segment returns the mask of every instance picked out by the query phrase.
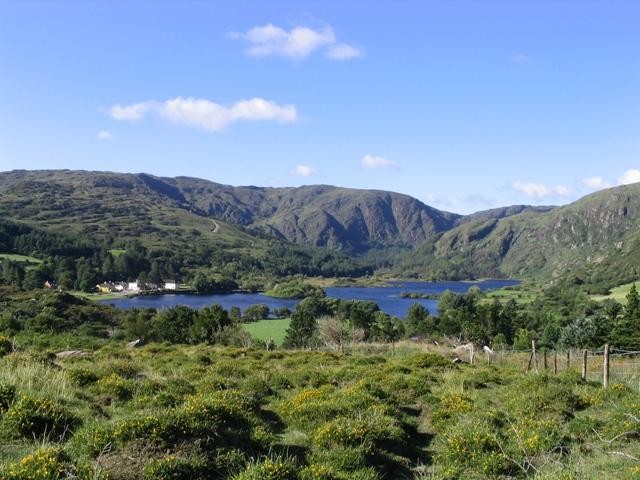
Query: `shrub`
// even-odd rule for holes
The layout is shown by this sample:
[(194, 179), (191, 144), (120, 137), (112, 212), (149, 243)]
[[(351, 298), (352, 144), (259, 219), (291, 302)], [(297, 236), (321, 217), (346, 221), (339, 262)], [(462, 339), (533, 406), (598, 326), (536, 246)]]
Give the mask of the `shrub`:
[(94, 383), (98, 378), (96, 374), (88, 368), (81, 367), (68, 370), (67, 373), (68, 377), (78, 386), (85, 386)]
[(412, 362), (415, 367), (420, 368), (426, 368), (445, 367), (452, 368), (456, 366), (449, 360), (443, 356), (431, 353), (423, 353), (417, 355), (413, 357)]
[(200, 478), (206, 476), (207, 464), (206, 459), (201, 457), (191, 458), (181, 458), (174, 455), (170, 455), (161, 459), (157, 459), (151, 460), (144, 470), (144, 478), (150, 480), (178, 480), (194, 478)]
[(6, 419), (8, 423), (16, 432), (23, 436), (30, 438), (34, 436), (40, 437), (46, 435), (51, 435), (61, 437), (65, 436), (76, 427), (79, 423), (78, 419), (62, 406), (50, 400), (31, 397), (23, 394), (17, 401), (16, 400), (6, 414)]
[(118, 400), (124, 401), (131, 398), (133, 393), (133, 384), (131, 380), (126, 380), (117, 374), (113, 373), (99, 379), (96, 384), (100, 392), (111, 396)]
[(11, 341), (6, 337), (0, 335), (0, 357), (1, 357), (10, 353), (13, 351), (13, 345)]
[(477, 478), (507, 474), (514, 468), (502, 451), (500, 440), (496, 435), (494, 428), (481, 418), (472, 417), (463, 422), (456, 422), (449, 424), (448, 428), (440, 435), (436, 436), (436, 443), (439, 447), (433, 463), (438, 465), (446, 478), (466, 478), (464, 472), (472, 472), (476, 474), (466, 476)]
[(471, 412), (473, 409), (473, 402), (469, 397), (456, 393), (449, 394), (441, 398), (440, 405), (434, 411), (432, 415), (432, 422), (436, 428), (444, 428), (452, 417), (465, 413)]
[(95, 457), (104, 452), (109, 451), (115, 448), (116, 440), (114, 429), (111, 425), (91, 424), (83, 427), (76, 432), (70, 441), (70, 450), (92, 457)]
[(315, 430), (313, 437), (313, 442), (317, 447), (329, 449), (337, 446), (362, 447), (366, 453), (373, 453), (384, 442), (392, 442), (399, 446), (404, 442), (405, 434), (394, 418), (379, 412), (378, 408), (372, 407), (364, 412), (357, 418), (335, 418)]
[(298, 478), (296, 466), (291, 459), (276, 458), (266, 459), (261, 462), (252, 463), (243, 471), (233, 477), (233, 480), (297, 480)]
[(4, 414), (8, 409), (14, 400), (16, 391), (15, 387), (11, 385), (3, 383), (0, 383), (0, 415)]
[(47, 448), (41, 448), (30, 454), (24, 457), (18, 462), (10, 465), (2, 471), (0, 477), (6, 480), (60, 480), (69, 478), (69, 473), (73, 473), (74, 468), (69, 458), (60, 447), (49, 447)]

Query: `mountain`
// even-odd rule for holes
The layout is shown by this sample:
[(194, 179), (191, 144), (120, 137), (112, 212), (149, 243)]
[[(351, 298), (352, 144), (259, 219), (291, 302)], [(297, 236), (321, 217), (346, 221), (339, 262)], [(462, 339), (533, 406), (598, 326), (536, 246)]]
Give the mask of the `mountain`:
[(478, 214), (463, 218), (458, 225), (434, 239), (426, 241), (401, 262), (400, 270), (418, 272), (435, 277), (462, 278), (489, 276), (530, 277), (548, 279), (574, 277), (577, 282), (612, 284), (637, 278), (640, 254), (640, 183), (596, 192), (566, 206), (553, 208), (524, 208), (521, 212), (509, 216)]
[(322, 185), (289, 188), (235, 187), (189, 177), (163, 178), (150, 175), (60, 170), (56, 171), (16, 171), (0, 173), (0, 215), (38, 224), (42, 226), (76, 229), (99, 236), (117, 235), (127, 237), (140, 232), (152, 241), (163, 240), (172, 229), (189, 226), (204, 235), (211, 231), (213, 219), (230, 226), (242, 227), (245, 232), (259, 233), (304, 245), (325, 247), (358, 253), (369, 249), (393, 246), (413, 247), (453, 227), (461, 216), (434, 209), (409, 196), (386, 191), (349, 189)]
[(151, 248), (184, 252), (192, 263), (206, 257), (223, 268), (225, 263), (242, 262), (244, 271), (251, 271), (253, 258), (273, 264), (275, 252), (292, 252), (291, 245), (297, 244), (306, 249), (292, 254), (293, 271), (299, 271), (313, 257), (316, 271), (323, 265), (345, 263), (347, 256), (338, 257), (329, 251), (360, 254), (369, 253), (368, 261), (387, 266), (391, 260), (397, 274), (437, 278), (468, 278), (488, 276), (549, 279), (573, 277), (575, 281), (596, 284), (609, 284), (636, 279), (640, 257), (640, 184), (618, 187), (596, 192), (564, 207), (535, 207), (520, 205), (487, 210), (464, 216), (434, 209), (407, 195), (377, 190), (360, 190), (321, 185), (293, 188), (235, 187), (189, 177), (165, 178), (142, 174), (58, 170), (54, 171), (16, 171), (0, 173), (0, 217), (51, 231), (58, 231), (113, 245), (136, 239)]

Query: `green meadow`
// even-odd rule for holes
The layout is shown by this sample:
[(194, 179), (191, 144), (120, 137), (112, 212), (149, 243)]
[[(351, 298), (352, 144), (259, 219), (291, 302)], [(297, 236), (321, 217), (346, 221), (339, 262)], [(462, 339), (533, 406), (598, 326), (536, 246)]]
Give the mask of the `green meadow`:
[(242, 324), (242, 327), (255, 339), (267, 342), (272, 339), (278, 347), (283, 343), (287, 329), (290, 323), (290, 318), (286, 318), (284, 319), (267, 319), (256, 322)]

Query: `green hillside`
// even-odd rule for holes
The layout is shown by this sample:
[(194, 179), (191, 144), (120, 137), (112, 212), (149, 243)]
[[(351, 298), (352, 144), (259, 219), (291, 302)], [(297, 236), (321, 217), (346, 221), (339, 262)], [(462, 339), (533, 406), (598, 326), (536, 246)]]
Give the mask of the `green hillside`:
[(436, 239), (426, 242), (405, 258), (398, 270), (434, 277), (463, 278), (489, 276), (506, 276), (518, 278), (534, 278), (550, 281), (554, 279), (573, 277), (577, 283), (612, 286), (637, 278), (640, 259), (640, 185), (636, 184), (601, 191), (587, 196), (571, 204), (548, 211), (527, 211), (504, 218), (483, 219), (464, 223), (444, 233)]

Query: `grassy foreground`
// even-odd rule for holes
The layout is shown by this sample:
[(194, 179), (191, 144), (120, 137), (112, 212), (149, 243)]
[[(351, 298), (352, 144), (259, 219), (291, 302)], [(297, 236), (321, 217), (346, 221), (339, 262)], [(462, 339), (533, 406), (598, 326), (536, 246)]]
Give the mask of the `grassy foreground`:
[(267, 319), (256, 322), (248, 323), (243, 323), (242, 326), (251, 336), (259, 340), (266, 342), (273, 340), (277, 346), (282, 345), (288, 328), (291, 320), (289, 317), (284, 319)]
[(44, 353), (9, 353), (0, 359), (0, 478), (9, 480), (78, 478), (87, 479), (197, 479), (271, 480), (348, 479), (504, 478), (571, 479), (634, 478), (639, 474), (640, 397), (620, 384), (604, 390), (597, 384), (582, 383), (577, 375), (524, 374), (520, 368), (456, 365), (442, 356), (399, 347), (394, 354), (357, 351), (343, 357), (329, 352), (273, 351), (156, 344), (130, 350), (118, 343), (111, 343), (84, 357), (53, 359)]

